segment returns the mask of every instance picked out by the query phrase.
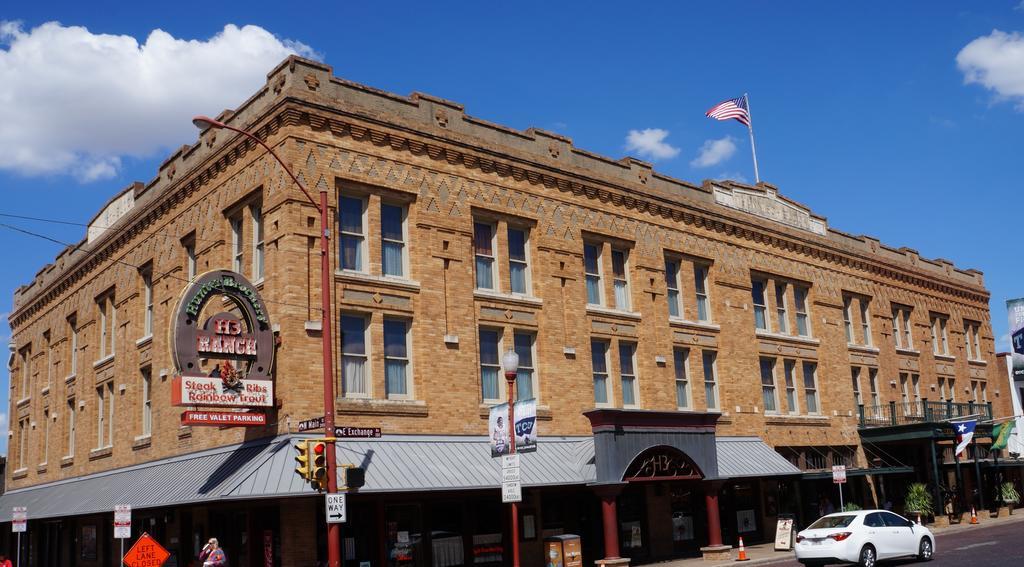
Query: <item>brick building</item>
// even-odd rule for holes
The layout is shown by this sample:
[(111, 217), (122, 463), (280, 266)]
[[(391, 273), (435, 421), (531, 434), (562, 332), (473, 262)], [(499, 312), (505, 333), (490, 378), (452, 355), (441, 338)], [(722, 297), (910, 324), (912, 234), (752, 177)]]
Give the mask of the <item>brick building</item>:
[[(339, 460), (367, 468), (367, 486), (350, 496), (350, 521), (344, 529), (346, 565), (501, 565), (508, 561), (508, 522), (486, 436), (489, 407), (505, 398), (498, 358), (509, 348), (521, 354), (517, 396), (537, 398), (540, 439), (537, 452), (523, 456), (524, 499), (521, 508), (524, 565), (539, 564), (544, 536), (580, 533), (586, 561), (623, 554), (635, 563), (701, 552), (719, 554), (743, 535), (747, 542), (772, 539), (779, 514), (812, 520), (827, 498), (838, 504), (828, 472), (835, 463), (849, 467), (847, 498), (864, 505), (899, 500), (906, 482), (944, 480), (953, 467), (928, 456), (949, 448), (950, 432), (937, 424), (955, 414), (1009, 415), (1010, 403), (997, 370), (983, 274), (830, 228), (825, 218), (779, 194), (775, 186), (710, 181), (698, 186), (665, 176), (632, 157), (616, 161), (575, 148), (566, 137), (536, 129), (517, 131), (464, 114), (462, 105), (423, 94), (401, 97), (337, 78), (322, 64), (292, 57), (270, 72), (266, 86), (222, 120), (253, 131), (279, 152), (312, 191), (328, 190), (331, 208), (339, 423), (384, 430), (383, 438), (341, 443)], [(114, 504), (134, 505), (134, 533), (154, 533), (185, 565), (208, 536), (220, 537), (236, 565), (262, 565), (266, 552), (280, 565), (311, 565), (324, 557), (322, 502), (291, 472), (298, 422), (322, 414), (317, 210), (260, 147), (226, 131), (207, 130), (164, 162), (154, 180), (129, 186), (96, 215), (81, 246), (67, 249), (16, 292), (12, 316), (10, 457), (0, 518), (9, 522), (11, 505), (29, 507), (29, 532), (22, 544), (30, 565), (116, 565), (111, 523)], [(225, 428), (180, 425), (181, 407), (171, 406), (171, 325), (179, 302), (193, 278), (219, 268), (244, 274), (264, 299), (276, 340), (275, 401), (265, 426)], [(988, 440), (981, 425), (977, 461), (957, 469), (975, 487)]]

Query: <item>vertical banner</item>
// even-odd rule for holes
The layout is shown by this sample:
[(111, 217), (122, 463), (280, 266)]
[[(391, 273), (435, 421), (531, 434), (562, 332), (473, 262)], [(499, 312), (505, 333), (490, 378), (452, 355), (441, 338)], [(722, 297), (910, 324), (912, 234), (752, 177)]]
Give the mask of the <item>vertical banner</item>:
[[(537, 447), (536, 408), (536, 402), (535, 397), (527, 400), (516, 401), (514, 409), (515, 421), (516, 453), (535, 452)], [(508, 418), (508, 403), (496, 405), (491, 407), (489, 415), (489, 434), (492, 457), (498, 457), (509, 453)]]
[(1024, 381), (1024, 298), (1007, 300), (1007, 307), (1009, 318), (1009, 332), (1011, 339), (1011, 357), (1012, 363), (1011, 372), (1011, 376), (1015, 383)]

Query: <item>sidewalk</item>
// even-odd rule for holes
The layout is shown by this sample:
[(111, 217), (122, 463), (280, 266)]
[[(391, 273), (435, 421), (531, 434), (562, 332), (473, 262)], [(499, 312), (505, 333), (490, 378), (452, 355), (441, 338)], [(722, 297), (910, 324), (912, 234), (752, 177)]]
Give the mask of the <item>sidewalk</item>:
[[(763, 544), (746, 546), (746, 555), (751, 560), (744, 562), (734, 561), (739, 552), (735, 547), (732, 551), (733, 561), (721, 562), (705, 561), (700, 558), (684, 559), (644, 564), (660, 567), (715, 567), (761, 565), (794, 560), (795, 556), (793, 551), (775, 551), (773, 542)], [(1009, 517), (992, 519), (979, 517), (980, 523), (976, 525), (972, 525), (966, 522), (942, 528), (930, 528), (937, 537), (970, 529), (984, 529), (985, 527), (1014, 522), (1024, 522), (1024, 508)]]

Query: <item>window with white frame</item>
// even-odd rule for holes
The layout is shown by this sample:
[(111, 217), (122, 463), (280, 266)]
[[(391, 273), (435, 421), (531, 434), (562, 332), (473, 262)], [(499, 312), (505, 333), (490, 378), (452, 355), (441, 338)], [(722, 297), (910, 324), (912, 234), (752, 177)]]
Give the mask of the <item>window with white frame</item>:
[(197, 273), (196, 237), (194, 233), (193, 233), (183, 239), (182, 243), (184, 250), (186, 262), (186, 270), (187, 278), (190, 282), (196, 277)]
[(253, 281), (263, 280), (265, 268), (265, 250), (264, 221), (260, 204), (252, 204), (248, 206), (248, 210), (252, 228), (252, 257), (251, 276)]
[(51, 339), (51, 335), (49, 330), (44, 332), (46, 356), (46, 389), (49, 390), (52, 386), (53, 382), (52, 380), (53, 370), (53, 345)]
[(894, 305), (892, 309), (893, 331), (896, 347), (902, 349), (912, 350), (913, 346), (910, 323), (910, 316), (911, 308), (904, 306)]
[(905, 415), (910, 414), (911, 410), (910, 405), (909, 376), (907, 373), (900, 373), (899, 376), (900, 393)]
[(153, 293), (153, 284), (152, 267), (147, 265), (140, 273), (142, 288), (143, 307), (144, 309), (142, 336), (147, 337), (151, 336), (153, 332), (154, 306)]
[(19, 420), (19, 431), (18, 454), (18, 466), (16, 470), (24, 470), (27, 466), (27, 432), (29, 425), (29, 421), (28, 417), (23, 419)]
[(843, 297), (843, 321), (847, 343), (854, 344), (853, 319), (852, 309), (853, 305), (853, 297), (845, 295)]
[(342, 389), (344, 397), (366, 397), (370, 395), (369, 382), (369, 371), (367, 345), (367, 332), (369, 319), (366, 315), (356, 314), (341, 314), (340, 321), (342, 368)]
[(591, 243), (584, 243), (584, 267), (586, 283), (587, 301), (588, 304), (598, 306), (603, 305), (602, 270), (600, 263), (600, 255), (601, 249), (600, 245)]
[(621, 310), (626, 311), (630, 311), (630, 298), (628, 272), (628, 252), (624, 250), (612, 248), (611, 253), (613, 276), (613, 283), (615, 299), (615, 308)]
[(705, 350), (702, 353), (702, 366), (704, 377), (704, 389), (706, 405), (706, 409), (711, 410), (719, 410), (718, 388), (716, 368), (716, 358), (717, 354), (715, 351)]
[(708, 291), (708, 275), (709, 269), (706, 264), (694, 263), (693, 267), (694, 271), (694, 278), (697, 313), (698, 321), (707, 322), (711, 320), (711, 312)]
[(681, 347), (675, 347), (673, 350), (673, 357), (677, 404), (677, 408), (686, 409), (690, 408), (690, 383), (688, 377), (688, 360), (689, 350)]
[(794, 285), (795, 308), (797, 332), (799, 336), (807, 337), (811, 336), (811, 328), (808, 310), (808, 288), (803, 286)]
[(104, 359), (115, 354), (116, 316), (116, 310), (113, 292), (108, 292), (97, 299), (99, 315), (99, 360)]
[(872, 406), (877, 412), (880, 405), (880, 397), (877, 382), (877, 369), (873, 368), (869, 368), (868, 374), (870, 399)]
[(591, 348), (592, 368), (594, 391), (594, 400), (596, 405), (608, 405), (610, 396), (609, 394), (608, 365), (608, 349), (609, 345), (606, 341), (596, 340), (591, 340)]
[(792, 360), (784, 360), (783, 367), (786, 391), (787, 409), (790, 414), (799, 414), (799, 406), (795, 375), (796, 361)]
[(948, 401), (952, 402), (956, 402), (956, 391), (955, 384), (956, 382), (954, 377), (948, 377), (947, 379), (949, 396)]
[(669, 316), (677, 318), (683, 316), (683, 314), (679, 290), (680, 272), (680, 265), (679, 261), (669, 258), (665, 258), (665, 277), (667, 289), (667, 299), (669, 310)]
[(804, 361), (802, 365), (804, 383), (805, 397), (805, 405), (809, 414), (820, 414), (819, 400), (816, 376), (817, 368), (816, 363)]
[(761, 279), (753, 279), (751, 283), (752, 285), (752, 298), (756, 330), (769, 331), (768, 321), (766, 313), (767, 308), (765, 295), (766, 281)]
[(518, 356), (519, 362), (516, 378), (516, 393), (517, 399), (527, 399), (534, 398), (536, 394), (534, 352), (535, 334), (523, 331), (513, 331), (514, 350)]
[(21, 390), (21, 397), (22, 399), (30, 397), (30, 379), (31, 345), (27, 345), (20, 350)]
[(74, 314), (68, 318), (69, 346), (69, 364), (69, 376), (74, 376), (77, 374), (78, 352), (78, 338), (79, 332), (77, 324), (77, 316)]
[(141, 436), (146, 437), (151, 436), (152, 432), (152, 373), (150, 368), (146, 367), (140, 371), (141, 377), (141, 389), (142, 431)]
[(912, 411), (913, 415), (920, 415), (922, 411), (920, 385), (920, 376), (917, 374), (911, 374), (911, 383), (913, 395), (913, 402)]
[(762, 389), (762, 394), (763, 406), (765, 413), (776, 413), (778, 409), (776, 384), (774, 372), (775, 372), (775, 359), (769, 358), (760, 358), (760, 373)]
[(983, 355), (980, 345), (979, 336), (979, 331), (980, 323), (969, 321), (965, 321), (964, 330), (964, 338), (966, 355), (969, 360), (983, 360)]
[(623, 403), (623, 407), (636, 407), (639, 405), (635, 359), (636, 355), (636, 344), (621, 341), (618, 343), (619, 357), (619, 366)]
[(852, 367), (851, 375), (852, 381), (852, 386), (854, 397), (855, 405), (859, 406), (863, 404), (863, 400), (861, 392), (860, 377), (861, 371), (861, 367)]
[(384, 318), (383, 325), (386, 395), (390, 398), (411, 398), (409, 347), (409, 321), (401, 319)]
[(947, 327), (948, 318), (940, 315), (933, 315), (931, 318), (931, 328), (933, 353), (938, 355), (949, 356), (948, 332)]
[(479, 333), (479, 351), (481, 383), (481, 395), (484, 403), (497, 403), (501, 401), (500, 384), (500, 379), (502, 372), (500, 361), (501, 352), (500, 348), (501, 338), (501, 331), (493, 329), (480, 328)]
[(945, 402), (947, 399), (947, 382), (946, 377), (940, 376), (938, 378), (938, 386), (940, 398), (940, 401)]
[(529, 268), (528, 233), (526, 229), (509, 226), (507, 230), (509, 258), (509, 277), (510, 291), (515, 294), (530, 295), (530, 273)]
[(979, 381), (975, 380), (971, 380), (971, 403), (979, 403)]
[(66, 411), (67, 431), (66, 449), (65, 458), (73, 457), (75, 452), (76, 438), (76, 401), (74, 397), (70, 397), (67, 401)]
[(777, 328), (779, 333), (788, 333), (787, 299), (786, 296), (787, 284), (779, 281), (774, 281), (777, 318)]
[(988, 403), (987, 392), (987, 381), (981, 381), (980, 383), (981, 399), (981, 403)]
[(49, 408), (44, 408), (42, 417), (43, 421), (43, 442), (41, 460), (39, 464), (42, 466), (46, 465), (48, 461), (51, 416)]
[(97, 387), (97, 436), (98, 444), (97, 449), (107, 448), (113, 446), (114, 422), (114, 386), (112, 382), (108, 382), (107, 384)]
[(482, 222), (474, 222), (474, 245), (476, 280), (476, 288), (481, 289), (495, 290), (495, 256), (496, 244), (495, 225)]
[(406, 209), (401, 206), (385, 203), (381, 203), (381, 230), (382, 252), (382, 272), (384, 276), (401, 277), (406, 277), (406, 221)]
[(363, 198), (341, 195), (339, 199), (339, 210), (340, 254), (339, 263), (341, 269), (359, 272), (366, 272), (367, 256), (366, 216), (367, 200)]
[(870, 300), (865, 297), (860, 297), (859, 299), (862, 337), (863, 344), (867, 346), (871, 346), (873, 342), (871, 336), (869, 304)]
[(237, 214), (229, 219), (232, 239), (232, 270), (238, 273), (243, 273), (244, 259), (244, 250), (245, 246), (243, 237), (244, 235), (244, 220), (242, 214)]

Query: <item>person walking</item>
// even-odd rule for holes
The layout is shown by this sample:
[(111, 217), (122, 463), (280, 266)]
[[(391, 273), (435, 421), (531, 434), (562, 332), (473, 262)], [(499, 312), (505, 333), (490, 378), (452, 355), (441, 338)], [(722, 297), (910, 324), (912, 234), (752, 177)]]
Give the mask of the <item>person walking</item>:
[(219, 547), (219, 542), (215, 537), (210, 539), (199, 555), (199, 560), (203, 562), (203, 567), (228, 567), (228, 560), (224, 550)]

